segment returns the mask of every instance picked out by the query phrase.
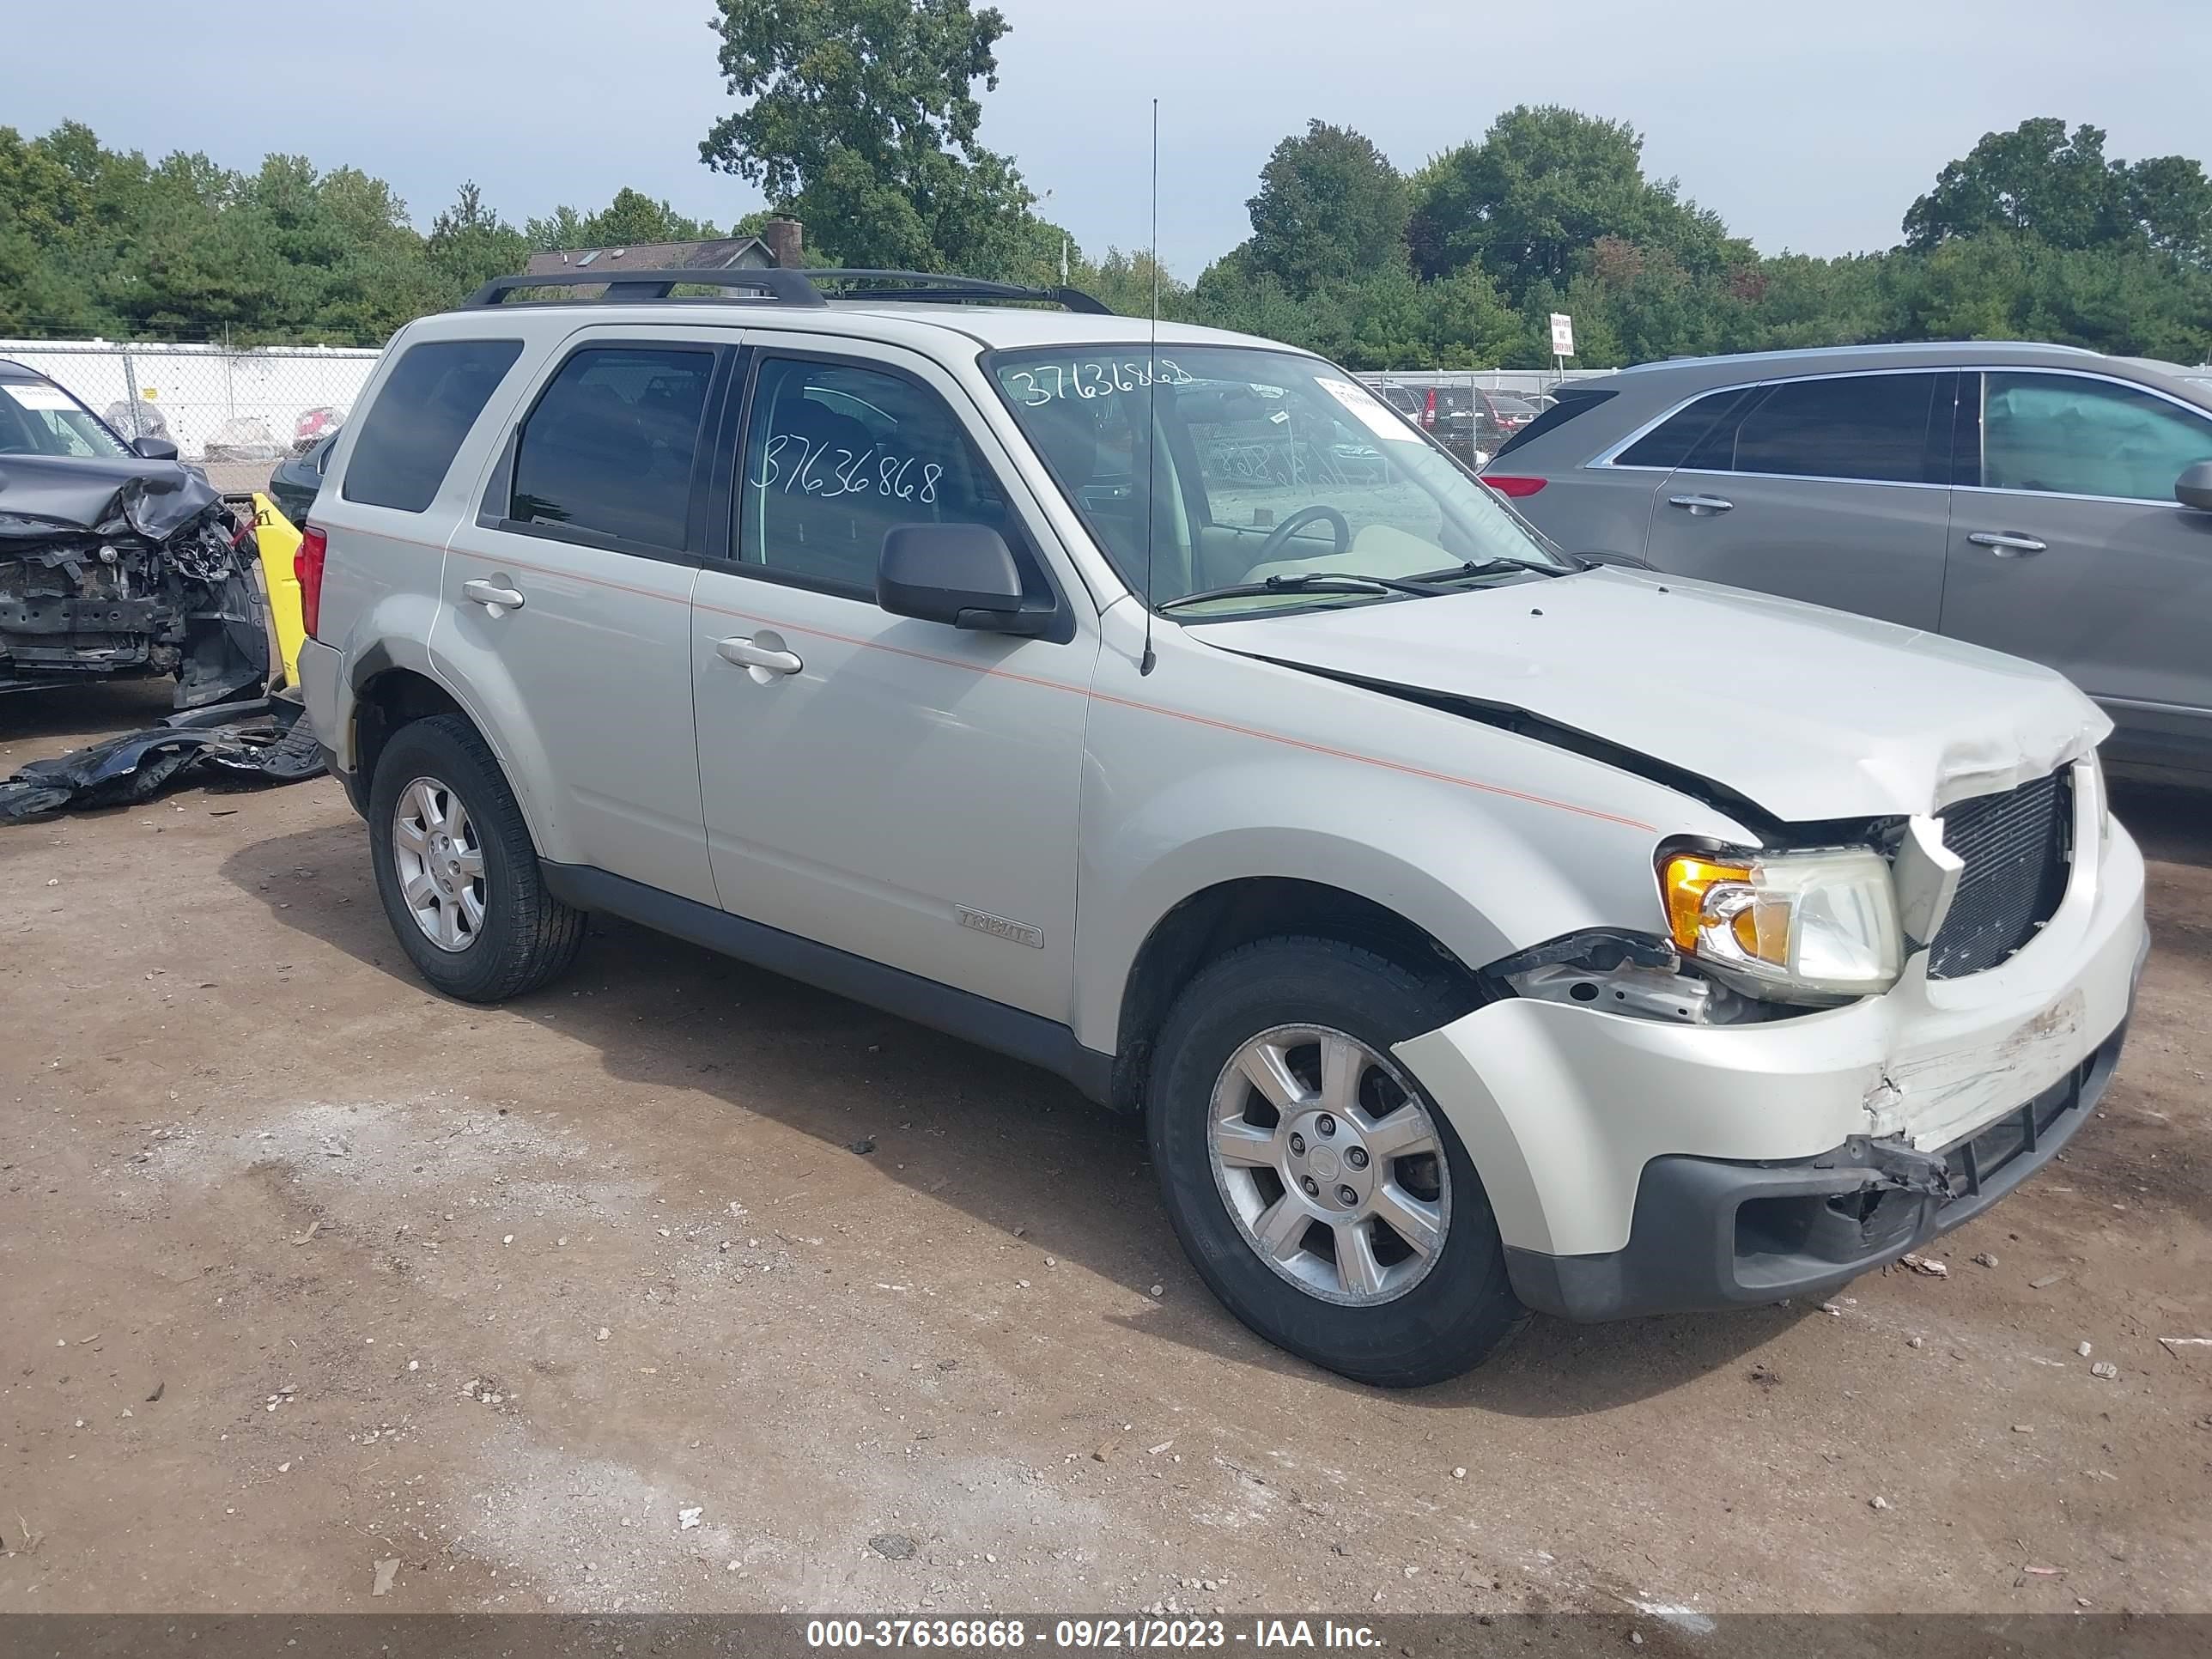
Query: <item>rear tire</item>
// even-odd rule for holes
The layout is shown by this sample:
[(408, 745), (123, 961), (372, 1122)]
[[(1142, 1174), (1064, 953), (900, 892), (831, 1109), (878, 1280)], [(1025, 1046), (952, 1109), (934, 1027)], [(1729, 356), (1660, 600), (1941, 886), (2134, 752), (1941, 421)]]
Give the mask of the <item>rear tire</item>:
[(580, 948), (586, 917), (549, 893), (521, 811), (486, 743), (463, 717), (446, 714), (411, 722), (393, 734), (378, 757), (368, 813), (378, 892), (398, 940), (421, 975), (438, 990), (466, 1001), (495, 1003), (538, 988), (567, 969)]
[(1395, 1044), (1449, 1023), (1466, 1011), (1465, 995), (1441, 976), (1425, 975), (1369, 951), (1330, 939), (1277, 937), (1237, 949), (1202, 969), (1179, 996), (1160, 1034), (1146, 1109), (1150, 1146), (1172, 1224), (1199, 1273), (1234, 1315), (1267, 1340), (1343, 1376), (1382, 1387), (1416, 1387), (1458, 1375), (1495, 1353), (1530, 1317), (1511, 1291), (1494, 1217), (1472, 1162), (1444, 1115), (1390, 1052)]

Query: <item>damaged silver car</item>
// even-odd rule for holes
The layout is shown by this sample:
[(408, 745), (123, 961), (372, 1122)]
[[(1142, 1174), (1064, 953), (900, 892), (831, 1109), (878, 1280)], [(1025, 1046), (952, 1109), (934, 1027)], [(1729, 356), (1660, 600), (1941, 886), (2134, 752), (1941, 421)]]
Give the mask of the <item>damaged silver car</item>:
[(66, 687), (106, 678), (175, 677), (178, 708), (219, 704), (259, 689), (270, 672), (269, 641), (240, 524), (202, 472), (177, 462), (175, 445), (157, 438), (128, 445), (62, 387), (21, 365), (0, 361), (0, 692)]
[[(1899, 626), (1704, 583), (1581, 564), (1543, 541), (1413, 424), (1322, 359), (1257, 339), (1109, 315), (1091, 298), (933, 276), (778, 270), (623, 272), (604, 300), (504, 304), (562, 277), (501, 278), (467, 308), (403, 330), (341, 435), (302, 536), (301, 681), (319, 738), (368, 823), (365, 850), (398, 943), (431, 986), (489, 1004), (545, 986), (585, 948), (586, 912), (625, 917), (1019, 1055), (1144, 1118), (1164, 1207), (1199, 1275), (1255, 1332), (1346, 1376), (1395, 1386), (1436, 1381), (1492, 1354), (1534, 1310), (1587, 1321), (1816, 1297), (1960, 1225), (2030, 1179), (2086, 1127), (2118, 1061), (2146, 944), (2142, 855), (2108, 807), (2095, 748), (2112, 722), (2055, 671)], [(896, 1056), (856, 1111), (890, 1110)], [(753, 298), (676, 301), (702, 279)], [(1048, 1212), (1057, 1189), (1040, 1180), (1018, 1202)]]

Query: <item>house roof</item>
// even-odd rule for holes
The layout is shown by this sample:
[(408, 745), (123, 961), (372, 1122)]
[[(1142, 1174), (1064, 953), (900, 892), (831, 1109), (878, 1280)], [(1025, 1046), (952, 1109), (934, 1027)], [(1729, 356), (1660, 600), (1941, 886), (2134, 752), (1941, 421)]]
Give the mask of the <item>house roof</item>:
[(607, 271), (680, 269), (766, 268), (774, 264), (774, 257), (765, 243), (755, 237), (732, 237), (704, 240), (632, 245), (624, 246), (544, 251), (532, 254), (526, 269), (528, 275), (555, 275), (570, 270)]

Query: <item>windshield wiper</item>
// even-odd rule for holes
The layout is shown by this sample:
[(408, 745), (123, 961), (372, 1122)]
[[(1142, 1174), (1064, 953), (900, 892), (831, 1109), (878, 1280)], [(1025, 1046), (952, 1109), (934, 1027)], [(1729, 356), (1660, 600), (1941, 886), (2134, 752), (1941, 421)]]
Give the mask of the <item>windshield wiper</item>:
[(1423, 597), (1432, 596), (1439, 591), (1419, 580), (1374, 576), (1346, 572), (1304, 572), (1273, 574), (1261, 581), (1231, 584), (1199, 591), (1161, 601), (1155, 608), (1164, 612), (1170, 609), (1216, 599), (1300, 592), (1349, 593), (1393, 592)]
[(1406, 580), (1420, 583), (1439, 583), (1516, 570), (1526, 570), (1548, 576), (1559, 576), (1571, 574), (1568, 570), (1549, 564), (1504, 557), (1494, 557), (1482, 560), (1470, 561), (1435, 571), (1421, 573)]

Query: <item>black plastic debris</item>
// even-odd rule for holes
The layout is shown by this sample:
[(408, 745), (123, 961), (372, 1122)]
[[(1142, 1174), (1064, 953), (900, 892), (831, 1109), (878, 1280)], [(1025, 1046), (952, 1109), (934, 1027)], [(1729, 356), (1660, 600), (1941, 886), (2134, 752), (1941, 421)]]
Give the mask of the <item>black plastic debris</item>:
[(149, 799), (173, 786), (226, 779), (240, 784), (296, 782), (319, 775), (324, 769), (322, 753), (311, 724), (300, 705), (279, 699), (262, 698), (222, 704), (173, 715), (155, 727), (116, 737), (70, 753), (30, 763), (0, 785), (0, 823), (22, 822), (65, 811), (132, 805)]

